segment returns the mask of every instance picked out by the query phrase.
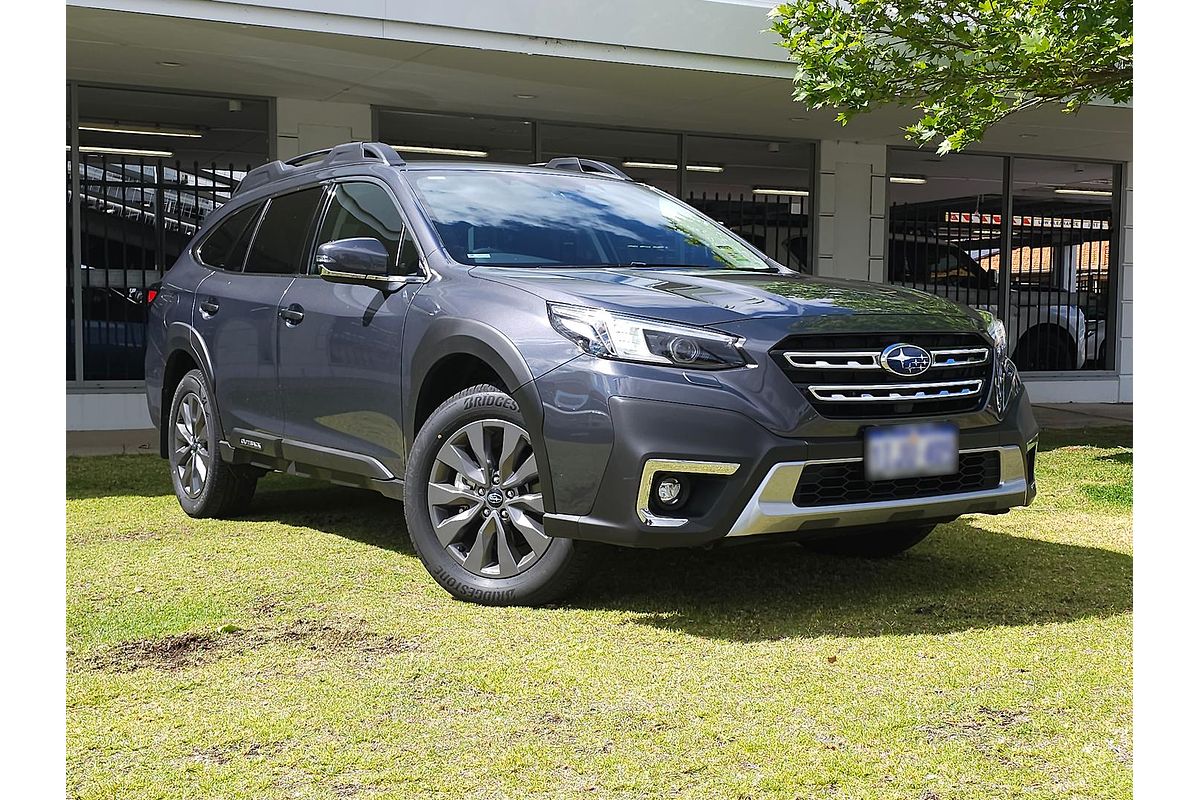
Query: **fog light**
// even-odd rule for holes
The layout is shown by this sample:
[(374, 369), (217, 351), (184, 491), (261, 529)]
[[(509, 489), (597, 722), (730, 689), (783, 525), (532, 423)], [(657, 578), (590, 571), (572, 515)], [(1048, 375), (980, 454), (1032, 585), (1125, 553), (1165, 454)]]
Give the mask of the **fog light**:
[(668, 475), (658, 479), (655, 486), (655, 497), (664, 508), (674, 508), (683, 504), (687, 495), (687, 486), (679, 477)]

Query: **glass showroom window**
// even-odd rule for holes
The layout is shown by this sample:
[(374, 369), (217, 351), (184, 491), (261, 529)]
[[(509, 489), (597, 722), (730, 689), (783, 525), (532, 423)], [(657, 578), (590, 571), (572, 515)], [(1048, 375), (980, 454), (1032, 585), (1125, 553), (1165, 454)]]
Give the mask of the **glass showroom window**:
[[(67, 177), (68, 234), (67, 379), (104, 382), (143, 379), (147, 290), (175, 260), (206, 215), (227, 200), (245, 171), (265, 161), (268, 151), (268, 103), (262, 100), (198, 96), (105, 87), (71, 86), (77, 97), (75, 119), (68, 108)], [(73, 132), (79, 137), (78, 163), (76, 168), (70, 142)], [(74, 368), (81, 356), (82, 373)]]
[(1000, 263), (988, 260), (1000, 247), (1003, 191), (1003, 161), (1002, 157), (969, 155), (940, 157), (926, 152), (892, 151), (889, 156), (889, 186), (890, 207), (887, 255), (889, 281), (938, 294), (965, 305), (995, 310), (999, 307)]
[(1116, 177), (1115, 165), (1057, 160), (1014, 158), (1012, 162), (1013, 189), (1012, 274), (1010, 305), (1014, 309), (1012, 329), (1018, 331), (1014, 358), (1021, 369), (1033, 370), (1114, 369), (1115, 348), (1108, 344), (1116, 334), (1110, 303), (1115, 299), (1115, 262), (1114, 188)]
[(619, 168), (635, 180), (679, 196), (679, 135), (669, 133), (546, 124), (541, 124), (542, 147), (539, 160), (544, 161), (559, 157), (570, 156), (600, 160)]
[[(1022, 371), (1071, 371), (1083, 369), (1112, 369), (1114, 355), (1107, 342), (1112, 329), (1114, 216), (1113, 194), (1116, 166), (1063, 160), (960, 154), (941, 157), (925, 152), (894, 150), (889, 155), (889, 221), (888, 280), (939, 294), (956, 302), (996, 311), (1003, 307), (1014, 358)], [(1011, 220), (1004, 213), (1006, 160), (1010, 176)], [(1000, 297), (1005, 284), (1009, 294)]]
[(716, 219), (779, 262), (799, 271), (811, 274), (810, 241), (811, 188), (814, 151), (812, 143), (689, 135), (685, 137), (687, 169), (685, 176), (686, 198), (688, 203)]
[(408, 161), (439, 160), (492, 161), (521, 164), (533, 162), (533, 125), (530, 121), (459, 115), (432, 114), (381, 109), (377, 111), (376, 125), (377, 139), (391, 145)]

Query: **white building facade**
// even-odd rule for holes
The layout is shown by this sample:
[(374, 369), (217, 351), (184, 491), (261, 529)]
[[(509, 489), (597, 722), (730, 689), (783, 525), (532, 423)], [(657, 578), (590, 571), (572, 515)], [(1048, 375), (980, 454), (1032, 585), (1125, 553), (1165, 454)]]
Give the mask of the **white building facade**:
[(374, 140), (396, 145), (406, 158), (458, 158), (530, 163), (565, 154), (600, 158), (687, 200), (789, 265), (811, 274), (906, 284), (1004, 312), (1034, 402), (1132, 402), (1132, 109), (1090, 105), (1075, 116), (1044, 108), (1004, 121), (966, 154), (942, 156), (912, 148), (899, 133), (914, 113), (903, 109), (873, 113), (842, 128), (828, 111), (813, 111), (791, 101), (792, 66), (766, 26), (770, 3), (757, 0), (585, 0), (431, 3), (420, 0), (68, 0), (68, 225), (67, 379), (69, 431), (139, 431), (150, 426), (140, 385), (146, 290), (170, 264), (203, 216), (222, 202), (247, 168), (350, 140)]

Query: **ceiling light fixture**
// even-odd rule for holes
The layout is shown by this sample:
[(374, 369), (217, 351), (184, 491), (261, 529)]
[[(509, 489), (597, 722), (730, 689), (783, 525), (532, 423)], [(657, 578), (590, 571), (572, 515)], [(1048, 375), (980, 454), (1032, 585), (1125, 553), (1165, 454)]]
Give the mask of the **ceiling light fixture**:
[[(170, 157), (175, 154), (171, 151), (141, 149), (110, 147), (88, 146), (79, 146), (79, 152), (90, 154), (121, 155), (160, 157)], [(66, 144), (66, 150), (70, 152), (71, 146)]]
[(162, 61), (158, 61), (157, 64), (164, 67), (173, 68), (181, 67), (184, 65), (180, 62), (169, 60), (164, 60)]
[(140, 126), (113, 125), (93, 122), (83, 122), (78, 126), (80, 131), (87, 131), (139, 135), (164, 136), (183, 138), (201, 138), (203, 134), (194, 130), (169, 129)]
[(905, 184), (922, 185), (927, 183), (927, 179), (920, 176), (907, 176), (895, 175), (889, 177), (889, 182), (897, 184)]
[[(629, 168), (651, 169), (662, 170), (678, 170), (678, 165), (673, 163), (644, 161), (623, 161), (622, 166)], [(685, 169), (691, 172), (720, 173), (724, 171), (724, 167), (718, 165), (688, 164)]]
[(1053, 193), (1064, 195), (1096, 196), (1103, 197), (1111, 197), (1113, 192), (1106, 190), (1080, 189), (1072, 188), (1056, 188)]
[(466, 157), (475, 158), (487, 158), (489, 153), (484, 150), (450, 148), (413, 145), (402, 145), (392, 144), (391, 147), (399, 152)]
[(801, 189), (769, 188), (755, 188), (751, 191), (754, 195), (771, 196), (805, 197), (809, 196), (809, 191)]
[(513, 95), (514, 98), (524, 100), (529, 100), (536, 99), (538, 95), (526, 93), (517, 93)]

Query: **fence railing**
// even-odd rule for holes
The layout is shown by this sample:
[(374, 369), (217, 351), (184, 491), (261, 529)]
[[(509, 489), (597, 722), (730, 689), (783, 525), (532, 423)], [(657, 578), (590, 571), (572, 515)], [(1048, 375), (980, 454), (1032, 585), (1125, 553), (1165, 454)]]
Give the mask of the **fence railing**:
[[(73, 238), (74, 203), (78, 203), (80, 253), (68, 246), (67, 337), (67, 379), (110, 381), (143, 379), (146, 318), (146, 288), (161, 278), (208, 215), (231, 197), (239, 180), (253, 165), (216, 164), (142, 157), (81, 154), (73, 176), (71, 152), (67, 153), (68, 238)], [(83, 375), (75, 375), (75, 350), (83, 351)], [(75, 315), (82, 319), (76, 336)], [(78, 179), (78, 198), (72, 191)]]

